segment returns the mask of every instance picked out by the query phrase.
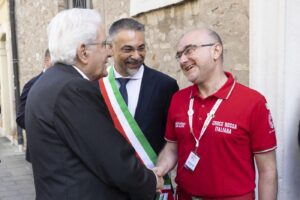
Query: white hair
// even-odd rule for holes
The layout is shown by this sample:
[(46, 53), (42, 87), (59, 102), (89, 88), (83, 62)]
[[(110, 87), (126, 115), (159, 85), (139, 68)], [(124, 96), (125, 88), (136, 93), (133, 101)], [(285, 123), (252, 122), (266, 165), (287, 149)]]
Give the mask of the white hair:
[(76, 50), (81, 43), (85, 44), (92, 43), (96, 41), (99, 33), (99, 28), (102, 27), (102, 22), (100, 14), (94, 10), (88, 9), (72, 8), (74, 9), (65, 10), (60, 12), (53, 18), (48, 26), (47, 32), (48, 36), (48, 45), (51, 56), (51, 64), (60, 63), (74, 65), (76, 60)]

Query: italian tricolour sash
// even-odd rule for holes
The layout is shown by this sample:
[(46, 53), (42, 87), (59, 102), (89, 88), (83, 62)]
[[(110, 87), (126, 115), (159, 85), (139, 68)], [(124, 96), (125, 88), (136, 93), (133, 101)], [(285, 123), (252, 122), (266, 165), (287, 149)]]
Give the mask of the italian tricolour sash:
[[(101, 92), (103, 96), (115, 126), (118, 130), (128, 142), (132, 145), (136, 152), (137, 157), (141, 160), (141, 162), (150, 169), (154, 167), (157, 159), (157, 155), (142, 132), (140, 128), (135, 120), (129, 111), (127, 106), (124, 101), (120, 93), (115, 81), (113, 69), (111, 66), (109, 69), (108, 76), (99, 80), (99, 84)], [(161, 194), (157, 196), (157, 200), (174, 200), (170, 177), (165, 176), (164, 180), (165, 184)]]

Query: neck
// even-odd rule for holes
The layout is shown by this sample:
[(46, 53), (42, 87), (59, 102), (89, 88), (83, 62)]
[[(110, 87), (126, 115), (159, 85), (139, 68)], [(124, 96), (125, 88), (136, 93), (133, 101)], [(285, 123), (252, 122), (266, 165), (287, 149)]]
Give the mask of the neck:
[(226, 74), (223, 71), (220, 73), (212, 76), (211, 79), (205, 81), (205, 82), (198, 84), (199, 94), (202, 98), (205, 98), (213, 94), (219, 90), (226, 82), (228, 78), (227, 78)]

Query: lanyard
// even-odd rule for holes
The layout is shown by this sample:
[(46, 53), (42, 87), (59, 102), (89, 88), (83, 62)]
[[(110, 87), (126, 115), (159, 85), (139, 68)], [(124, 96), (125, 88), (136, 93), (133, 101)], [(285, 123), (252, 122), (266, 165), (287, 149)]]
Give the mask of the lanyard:
[(194, 133), (193, 130), (193, 118), (194, 112), (193, 108), (194, 98), (191, 98), (189, 104), (189, 108), (188, 112), (189, 120), (190, 131), (194, 138), (196, 143), (195, 150), (196, 153), (198, 146), (199, 148), (199, 142), (203, 135), (204, 135), (205, 131), (214, 115), (221, 103), (223, 99), (218, 99), (211, 110), (207, 115), (206, 119), (202, 128), (199, 135), (198, 139), (196, 138)]
[[(189, 121), (190, 131), (194, 138), (196, 143), (195, 150), (196, 153), (198, 146), (199, 148), (199, 142), (203, 135), (204, 135), (205, 131), (209, 124), (212, 118), (214, 118), (214, 116), (217, 110), (221, 103), (222, 103), (223, 99), (218, 99), (211, 110), (207, 115), (206, 119), (202, 128), (199, 135), (198, 139), (196, 138), (194, 133), (193, 130), (193, 116), (194, 112), (193, 108), (194, 98), (190, 98), (189, 107), (189, 109), (187, 113), (189, 117)], [(237, 81), (234, 81), (229, 92), (228, 93), (225, 99), (228, 99), (231, 93), (235, 86), (236, 82)]]

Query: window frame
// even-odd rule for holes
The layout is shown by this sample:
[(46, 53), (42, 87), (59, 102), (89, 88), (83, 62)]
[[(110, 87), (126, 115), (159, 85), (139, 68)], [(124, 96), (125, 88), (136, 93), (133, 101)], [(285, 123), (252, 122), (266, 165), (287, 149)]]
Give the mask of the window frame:
[(188, 0), (130, 0), (130, 16), (134, 16), (144, 12), (147, 12), (156, 9), (179, 3), (186, 1)]
[[(73, 0), (66, 0), (66, 8), (70, 9), (71, 8), (75, 8), (73, 4)], [(86, 8), (89, 9), (91, 9), (92, 8), (92, 4), (91, 0), (84, 0), (86, 4)], [(78, 8), (84, 8), (82, 7), (75, 7)], [(81, 0), (79, 1), (84, 1), (82, 0)]]

